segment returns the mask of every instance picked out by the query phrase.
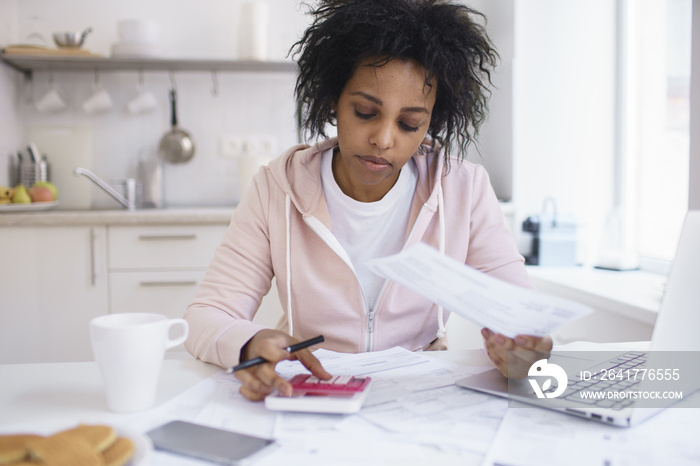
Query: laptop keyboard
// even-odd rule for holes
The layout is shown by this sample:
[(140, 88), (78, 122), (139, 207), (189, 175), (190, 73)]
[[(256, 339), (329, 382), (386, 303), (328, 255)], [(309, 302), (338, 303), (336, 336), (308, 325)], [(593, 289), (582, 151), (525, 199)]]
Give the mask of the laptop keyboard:
[[(606, 399), (582, 398), (578, 392), (585, 390), (589, 392), (600, 391), (622, 391), (634, 389), (642, 380), (628, 380), (626, 375), (615, 378), (614, 374), (627, 374), (627, 370), (641, 369), (646, 361), (646, 354), (641, 352), (627, 352), (586, 370), (591, 374), (590, 380), (582, 380), (579, 375), (569, 378), (566, 391), (559, 397), (592, 406), (619, 410), (627, 407), (635, 401), (627, 398), (615, 399)], [(557, 387), (552, 387), (549, 391), (554, 391)]]

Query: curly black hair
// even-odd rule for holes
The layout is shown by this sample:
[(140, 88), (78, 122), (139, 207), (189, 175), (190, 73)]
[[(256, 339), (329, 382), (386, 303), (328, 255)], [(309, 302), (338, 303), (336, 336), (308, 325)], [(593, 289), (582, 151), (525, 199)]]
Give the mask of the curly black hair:
[(374, 66), (382, 66), (392, 59), (415, 60), (426, 69), (426, 85), (430, 86), (433, 77), (437, 83), (437, 95), (428, 132), (429, 137), (444, 147), (446, 161), (448, 165), (452, 149), (456, 149), (461, 160), (465, 157), (468, 145), (475, 142), (479, 127), (486, 117), (491, 72), (499, 57), (484, 28), (472, 15), (487, 21), (483, 14), (464, 5), (445, 0), (321, 0), (318, 8), (309, 7), (314, 21), (290, 50), (298, 64), (299, 71), (294, 92), (299, 102), (298, 117), (304, 130), (312, 137), (325, 136), (325, 125), (334, 122), (333, 106), (338, 100), (344, 87), (359, 65), (368, 61)]

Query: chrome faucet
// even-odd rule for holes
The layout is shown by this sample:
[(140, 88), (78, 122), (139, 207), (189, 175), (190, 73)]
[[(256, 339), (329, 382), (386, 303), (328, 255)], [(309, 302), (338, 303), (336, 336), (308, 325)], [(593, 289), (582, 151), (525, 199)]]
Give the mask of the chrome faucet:
[(77, 167), (74, 171), (75, 176), (83, 175), (84, 176), (93, 182), (117, 201), (129, 210), (136, 210), (136, 180), (132, 178), (128, 178), (124, 182), (126, 190), (126, 197), (125, 197), (104, 181), (98, 177), (91, 171), (81, 167)]

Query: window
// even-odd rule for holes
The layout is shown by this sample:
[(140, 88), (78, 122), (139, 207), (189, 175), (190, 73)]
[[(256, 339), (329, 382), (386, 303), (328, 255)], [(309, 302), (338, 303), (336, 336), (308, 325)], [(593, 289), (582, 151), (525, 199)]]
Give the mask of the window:
[(618, 90), (622, 96), (619, 102), (617, 155), (618, 159), (616, 203), (621, 206), (627, 228), (624, 234), (624, 243), (637, 253), (643, 268), (646, 259), (670, 262), (674, 255), (678, 237), (688, 205), (690, 90), (692, 0), (620, 0), (618, 45), (621, 59), (618, 71)]

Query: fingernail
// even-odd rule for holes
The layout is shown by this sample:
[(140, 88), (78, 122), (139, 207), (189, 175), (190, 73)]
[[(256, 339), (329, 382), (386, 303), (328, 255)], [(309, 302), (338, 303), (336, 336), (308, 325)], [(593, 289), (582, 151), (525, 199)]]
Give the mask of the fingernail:
[(515, 339), (515, 343), (520, 346), (525, 346), (527, 342), (527, 341), (524, 337), (520, 336), (517, 336)]
[(489, 336), (489, 332), (486, 328), (482, 328), (481, 330), (481, 334), (483, 338), (487, 339)]

